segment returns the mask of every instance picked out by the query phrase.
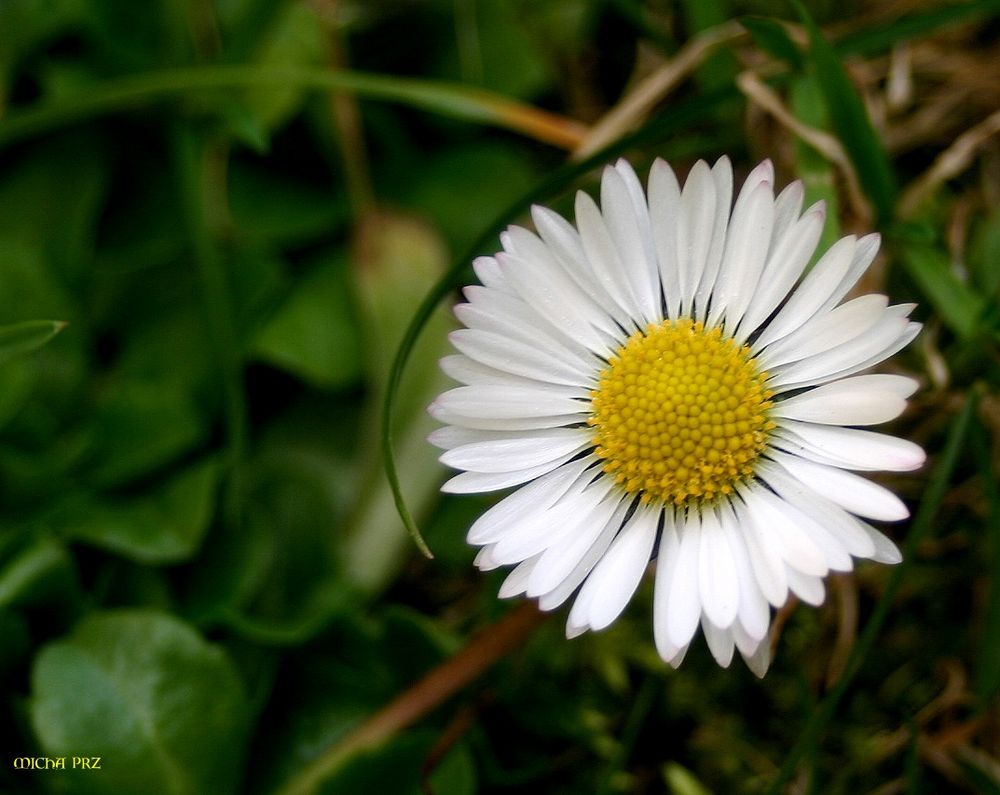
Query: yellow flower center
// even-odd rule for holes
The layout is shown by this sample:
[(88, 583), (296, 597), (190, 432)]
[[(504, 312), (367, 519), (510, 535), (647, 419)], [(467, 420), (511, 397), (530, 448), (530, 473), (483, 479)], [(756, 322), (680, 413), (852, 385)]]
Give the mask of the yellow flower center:
[(657, 501), (681, 506), (693, 501), (707, 501), (732, 492), (735, 484), (753, 474), (753, 463), (766, 447), (769, 431), (775, 427), (768, 415), (772, 394), (765, 386), (767, 372), (759, 372), (747, 346), (740, 346), (716, 327), (706, 330), (702, 323), (685, 318), (649, 325), (645, 331), (637, 331), (614, 353), (592, 393), (592, 413), (587, 422), (593, 429), (596, 454), (605, 461), (603, 467), (628, 494), (639, 494), (643, 502)]

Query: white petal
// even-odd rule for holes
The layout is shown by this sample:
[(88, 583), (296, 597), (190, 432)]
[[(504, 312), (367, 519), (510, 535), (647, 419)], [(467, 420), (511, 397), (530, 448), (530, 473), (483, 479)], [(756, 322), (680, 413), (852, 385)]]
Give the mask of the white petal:
[(618, 307), (624, 310), (630, 321), (626, 329), (636, 328), (643, 324), (638, 322), (641, 317), (641, 312), (636, 298), (633, 293), (623, 264), (598, 207), (590, 196), (581, 191), (576, 194), (576, 221), (584, 253), (597, 283)]
[(822, 604), (825, 598), (825, 589), (822, 579), (799, 572), (790, 567), (787, 574), (790, 590), (800, 599), (811, 606), (818, 606)]
[[(769, 464), (763, 475), (770, 485), (778, 491), (781, 497), (812, 520), (821, 531), (814, 530), (815, 537), (832, 536), (833, 542), (855, 557), (868, 558), (876, 551), (871, 539), (860, 526), (860, 522), (837, 504), (829, 500), (792, 478), (784, 476)], [(781, 455), (774, 458), (787, 468), (787, 464), (798, 465), (794, 456)]]
[(591, 389), (587, 387), (556, 384), (530, 379), (504, 372), (475, 361), (462, 354), (454, 354), (442, 357), (439, 363), (442, 370), (446, 375), (464, 385), (477, 386), (487, 385), (491, 387), (500, 384), (532, 389), (551, 395), (560, 397), (589, 399)]
[(654, 245), (665, 304), (669, 318), (676, 319), (680, 316), (681, 295), (677, 240), (681, 193), (675, 174), (668, 164), (658, 158), (653, 163), (649, 175), (648, 198)]
[(516, 258), (511, 258), (509, 281), (519, 297), (559, 330), (565, 337), (576, 340), (588, 349), (602, 356), (611, 351), (606, 335), (597, 330), (607, 325), (605, 313), (558, 266), (536, 256), (533, 268), (525, 267), (526, 263)]
[[(910, 343), (918, 334), (921, 328), (921, 323), (907, 322), (894, 338), (891, 334), (885, 336), (879, 335), (877, 350), (866, 358), (861, 357), (871, 349), (862, 341), (858, 348), (851, 349), (847, 357), (843, 348), (859, 344), (859, 340), (839, 347), (834, 350), (792, 365), (780, 375), (783, 383), (779, 386), (773, 377), (769, 383), (778, 392), (803, 388), (843, 378), (863, 371), (890, 357)], [(825, 358), (830, 356), (843, 360), (837, 363)], [(805, 371), (793, 371), (802, 365)], [(875, 334), (880, 327), (876, 326), (871, 333)], [(891, 312), (895, 307), (890, 307), (886, 312)], [(898, 330), (900, 324), (894, 324)]]
[(447, 466), (477, 472), (511, 472), (537, 466), (582, 450), (592, 444), (591, 433), (586, 429), (557, 428), (535, 431), (529, 436), (477, 441), (462, 445), (447, 451), (438, 459)]
[(775, 244), (769, 254), (764, 270), (766, 277), (761, 280), (753, 294), (737, 332), (738, 341), (742, 342), (761, 325), (787, 295), (804, 270), (816, 247), (825, 221), (825, 205), (821, 202), (814, 206), (785, 233), (777, 232), (780, 196), (775, 205)]
[(510, 572), (501, 585), (498, 591), (498, 597), (502, 599), (509, 598), (523, 594), (526, 590), (528, 578), (536, 563), (540, 556), (536, 556), (526, 560), (519, 564)]
[(909, 322), (899, 311), (900, 307), (888, 307), (874, 325), (865, 333), (847, 340), (827, 350), (811, 355), (790, 364), (772, 367), (769, 384), (775, 391), (784, 391), (816, 379), (830, 380), (830, 376), (848, 369), (863, 369), (862, 362), (879, 362), (881, 352), (888, 348), (908, 330)]
[(763, 678), (769, 668), (771, 657), (770, 640), (767, 636), (756, 643), (750, 636), (744, 636), (742, 628), (737, 623), (732, 630), (734, 639), (747, 666), (758, 678)]
[(912, 471), (918, 469), (925, 463), (926, 455), (922, 448), (908, 440), (866, 430), (808, 423), (788, 420), (782, 424), (783, 431), (792, 431), (794, 438), (814, 450), (830, 458), (834, 464), (851, 469), (869, 470)]
[[(560, 606), (580, 585), (605, 553), (621, 527), (631, 500), (623, 499), (618, 504), (610, 518), (606, 521), (595, 540), (589, 534), (577, 536), (564, 542), (560, 551), (567, 559), (577, 561), (575, 566), (557, 585), (550, 587), (552, 579), (536, 578), (534, 590), (529, 581), (528, 590), (529, 596), (537, 596), (540, 609), (548, 611)], [(585, 549), (581, 556), (580, 549)]]
[(622, 501), (620, 494), (616, 491), (609, 492), (611, 485), (608, 478), (602, 478), (590, 486), (589, 493), (606, 496), (598, 503), (567, 517), (566, 524), (571, 528), (571, 532), (561, 536), (562, 543), (551, 545), (545, 552), (529, 582), (528, 591), (529, 596), (541, 595), (555, 589), (570, 576), (606, 528), (607, 523), (615, 517)]
[(468, 544), (480, 545), (498, 541), (513, 526), (531, 514), (544, 511), (559, 499), (596, 459), (591, 457), (571, 462), (535, 480), (499, 501), (480, 516), (469, 529), (467, 536)]
[(734, 650), (734, 642), (731, 631), (717, 627), (704, 615), (701, 620), (701, 626), (710, 651), (720, 667), (727, 668), (731, 662)]
[(654, 588), (653, 613), (654, 640), (660, 656), (666, 661), (673, 659), (685, 644), (676, 644), (670, 639), (669, 626), (669, 618), (671, 609), (670, 594), (677, 565), (680, 542), (675, 524), (674, 512), (672, 508), (665, 508), (663, 512), (663, 527), (658, 547)]
[(895, 565), (902, 561), (902, 554), (894, 542), (881, 532), (862, 521), (858, 519), (858, 523), (861, 527), (870, 537), (875, 547), (875, 551), (871, 558), (873, 561), (885, 564)]
[(648, 565), (656, 534), (659, 510), (640, 506), (622, 529), (612, 545), (585, 581), (571, 613), (570, 622), (575, 624), (586, 623), (593, 631), (598, 631), (610, 625), (621, 613), (634, 594)]
[[(747, 505), (747, 514), (758, 527), (760, 533), (768, 535), (770, 540), (777, 545), (786, 564), (794, 569), (816, 576), (825, 576), (830, 567), (827, 556), (807, 529), (812, 523), (786, 502), (757, 484), (739, 488), (740, 495)], [(850, 567), (846, 552), (842, 554)]]
[(656, 263), (647, 259), (648, 251), (643, 238), (643, 229), (637, 217), (639, 213), (649, 216), (644, 201), (641, 210), (635, 207), (628, 187), (623, 177), (614, 167), (608, 166), (604, 171), (601, 186), (601, 205), (606, 227), (612, 240), (631, 292), (635, 296), (641, 319), (648, 323), (661, 321), (659, 284), (652, 279)]
[(857, 244), (855, 236), (848, 236), (837, 241), (820, 259), (801, 284), (790, 296), (785, 304), (775, 317), (763, 330), (757, 342), (757, 346), (763, 347), (785, 336), (798, 328), (810, 319), (826, 302), (850, 267)]
[(509, 292), (511, 291), (506, 279), (496, 259), (492, 257), (481, 256), (473, 259), (473, 268), (479, 281), (484, 285), (492, 289), (503, 292)]
[[(594, 324), (606, 332), (615, 332), (615, 323), (626, 329), (630, 322), (628, 313), (613, 300), (602, 286), (587, 260), (579, 234), (571, 224), (555, 212), (535, 204), (532, 208), (532, 216), (539, 234), (557, 262), (568, 275), (575, 281), (582, 291), (604, 310), (607, 316), (602, 326), (599, 320)], [(595, 318), (591, 317), (591, 322), (595, 322)]]
[(623, 179), (631, 199), (645, 254), (646, 267), (645, 271), (652, 293), (656, 299), (656, 317), (662, 320), (661, 300), (662, 296), (655, 246), (653, 240), (652, 227), (647, 199), (641, 183), (633, 168), (624, 158), (619, 158), (614, 167)]
[(906, 397), (918, 387), (918, 383), (908, 377), (886, 374), (871, 374), (847, 378), (817, 387), (799, 395), (776, 402), (771, 411), (772, 416), (813, 423), (843, 425), (867, 425), (885, 422), (899, 416), (906, 407)]
[(782, 454), (778, 460), (785, 469), (806, 486), (852, 513), (865, 517), (885, 521), (895, 521), (907, 518), (910, 512), (899, 498), (889, 490), (851, 472)]
[(825, 313), (820, 313), (797, 330), (770, 346), (756, 357), (760, 368), (764, 370), (771, 370), (779, 365), (801, 360), (829, 350), (869, 332), (883, 316), (889, 301), (884, 295), (872, 294), (859, 297)]
[(745, 201), (737, 205), (729, 225), (726, 244), (718, 281), (713, 296), (709, 324), (714, 325), (724, 317), (727, 333), (733, 334), (756, 290), (767, 257), (773, 224), (774, 205), (772, 184), (768, 181), (762, 181), (753, 187)]
[(693, 316), (697, 318), (707, 317), (710, 300), (718, 280), (729, 224), (733, 190), (733, 177), (732, 166), (727, 156), (721, 156), (711, 170), (716, 192), (716, 206), (710, 247), (706, 256), (704, 269), (695, 293)]
[(738, 623), (744, 627), (750, 635), (759, 640), (767, 634), (770, 618), (768, 603), (761, 591), (753, 572), (749, 553), (737, 524), (736, 516), (730, 501), (720, 504), (719, 518), (724, 531), (726, 532), (736, 569), (736, 576), (739, 588)]
[(786, 570), (781, 547), (774, 535), (763, 525), (764, 521), (754, 521), (746, 504), (734, 500), (731, 504), (736, 516), (735, 520), (739, 529), (749, 556), (752, 570), (759, 589), (768, 602), (775, 607), (781, 607), (787, 599), (787, 581), (785, 575)]
[[(608, 493), (610, 484), (603, 480), (588, 484), (588, 475), (584, 474), (568, 491), (546, 510), (533, 516), (531, 521), (527, 521), (514, 526), (497, 541), (492, 554), (494, 559), (506, 564), (514, 564), (542, 552), (547, 552), (559, 544), (561, 540), (572, 536), (580, 526), (590, 524), (596, 508)], [(544, 554), (536, 565), (535, 572), (542, 571), (549, 565)], [(533, 595), (532, 580), (529, 578), (529, 595)]]
[(699, 553), (699, 593), (703, 612), (720, 629), (727, 629), (737, 617), (739, 603), (739, 591), (736, 566), (727, 537), (728, 533), (722, 528), (716, 509), (704, 509), (702, 513), (701, 542)]
[[(774, 240), (779, 241), (786, 235), (800, 216), (804, 199), (805, 190), (801, 180), (796, 180), (785, 187), (778, 195), (775, 200)], [(822, 203), (818, 203), (806, 211), (810, 213)]]
[(563, 350), (553, 350), (543, 344), (534, 346), (501, 334), (477, 329), (460, 329), (450, 333), (449, 338), (453, 346), (470, 358), (497, 369), (527, 378), (573, 386), (577, 386), (590, 383), (596, 374), (596, 370), (566, 356)]
[(549, 472), (570, 460), (576, 454), (570, 453), (546, 463), (510, 472), (491, 473), (469, 472), (463, 472), (451, 478), (442, 485), (441, 491), (447, 493), (473, 493), (494, 491), (525, 483)]
[(707, 163), (699, 159), (691, 169), (681, 194), (677, 230), (677, 261), (682, 315), (692, 313), (694, 294), (701, 280), (712, 243), (717, 207), (717, 200), (715, 183)]
[(676, 557), (677, 563), (673, 570), (669, 585), (669, 593), (666, 599), (666, 623), (667, 637), (671, 644), (679, 648), (687, 645), (696, 630), (701, 612), (701, 606), (699, 594), (699, 565), (698, 560), (700, 544), (701, 524), (700, 517), (696, 514), (685, 517), (677, 517), (677, 530), (680, 541)]
[(589, 405), (582, 401), (549, 395), (539, 390), (521, 387), (498, 385), (494, 386), (463, 386), (446, 391), (435, 400), (428, 409), (432, 416), (444, 422), (460, 425), (445, 417), (458, 416), (488, 419), (506, 419), (540, 417), (568, 414), (583, 413), (589, 410)]
[[(567, 332), (552, 322), (550, 315), (541, 313), (517, 295), (509, 295), (475, 285), (465, 288), (463, 292), (469, 303), (455, 305), (454, 312), (461, 322), (468, 327), (491, 331), (533, 346), (543, 346), (552, 354), (570, 359), (591, 368), (600, 361), (581, 340), (575, 329)], [(498, 254), (505, 265), (512, 285), (527, 277), (541, 286), (542, 278), (536, 274), (544, 269), (507, 254)], [(571, 304), (574, 297), (570, 292), (562, 296), (562, 304)], [(538, 245), (544, 249), (539, 240)]]

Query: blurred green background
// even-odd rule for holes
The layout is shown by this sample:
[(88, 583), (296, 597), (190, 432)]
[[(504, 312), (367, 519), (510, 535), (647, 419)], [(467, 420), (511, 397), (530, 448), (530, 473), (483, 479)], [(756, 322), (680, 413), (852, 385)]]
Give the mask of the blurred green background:
[[(1000, 3), (852, 0), (790, 5), (716, 0), (0, 0), (0, 793), (670, 793), (1000, 793), (1000, 490), (997, 485), (1000, 359)], [(918, 302), (923, 336), (892, 364), (925, 387), (891, 431), (925, 445), (930, 463), (921, 473), (881, 478), (911, 503), (916, 519), (889, 530), (908, 552), (897, 570), (866, 564), (831, 581), (821, 610), (789, 604), (774, 621), (775, 664), (762, 682), (739, 664), (721, 671), (698, 643), (678, 673), (663, 665), (652, 646), (648, 582), (611, 630), (566, 642), (560, 612), (540, 623), (522, 608), (507, 650), (475, 646), (444, 672), (490, 668), (473, 686), (415, 684), (511, 608), (494, 597), (504, 572), (477, 573), (463, 533), (490, 498), (444, 498), (424, 407), (445, 382), (436, 367), (451, 321), (445, 306), (429, 317), (396, 396), (394, 438), (401, 486), (436, 558), (422, 558), (399, 521), (380, 462), (380, 411), (395, 350), (423, 295), (462, 283), (470, 255), (495, 251), (495, 235), (539, 200), (568, 212), (574, 188), (594, 189), (598, 163), (624, 153), (642, 172), (659, 155), (684, 174), (695, 159), (730, 155), (739, 175), (770, 156), (783, 184), (798, 177), (831, 207), (825, 239), (878, 229), (885, 250), (862, 287)], [(411, 711), (399, 725), (371, 717), (401, 692)], [(101, 770), (70, 770), (73, 757), (100, 757)], [(61, 756), (67, 770), (17, 769)]]

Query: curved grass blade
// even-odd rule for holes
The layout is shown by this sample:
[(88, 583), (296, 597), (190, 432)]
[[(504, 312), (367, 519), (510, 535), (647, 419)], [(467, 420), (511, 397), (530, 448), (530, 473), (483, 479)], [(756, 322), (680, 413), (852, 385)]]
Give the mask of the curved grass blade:
[(0, 120), (0, 147), (64, 126), (114, 113), (146, 107), (164, 99), (220, 90), (276, 87), (347, 91), (364, 98), (398, 103), (465, 121), (506, 128), (563, 148), (572, 149), (579, 143), (585, 129), (579, 123), (482, 89), (455, 84), (360, 72), (314, 68), (278, 68), (268, 65), (221, 65), (173, 69), (132, 75), (104, 83), (77, 97), (39, 105)]
[(785, 759), (777, 775), (766, 791), (767, 795), (778, 795), (794, 774), (801, 758), (816, 749), (824, 731), (872, 648), (880, 633), (904, 575), (915, 556), (917, 546), (935, 521), (954, 471), (978, 401), (978, 390), (973, 389), (958, 414), (953, 420), (943, 451), (932, 473), (903, 548), (903, 561), (892, 569), (887, 578), (884, 591), (857, 642), (837, 683), (822, 700), (799, 734), (799, 738)]
[(896, 192), (895, 178), (889, 160), (860, 98), (835, 51), (823, 36), (805, 7), (799, 0), (791, 0), (809, 34), (810, 48), (807, 56), (814, 70), (816, 79), (823, 94), (832, 126), (854, 164), (861, 182), (876, 208), (880, 221), (887, 222), (892, 219)]

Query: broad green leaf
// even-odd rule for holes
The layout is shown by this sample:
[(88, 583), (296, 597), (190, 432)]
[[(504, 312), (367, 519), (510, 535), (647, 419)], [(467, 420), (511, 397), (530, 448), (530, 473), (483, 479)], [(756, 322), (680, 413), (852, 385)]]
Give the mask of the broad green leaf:
[(238, 159), (231, 164), (228, 182), (228, 195), (233, 221), (242, 236), (249, 238), (261, 238), (280, 245), (299, 244), (328, 235), (346, 222), (348, 215), (348, 205), (344, 191), (321, 188), (276, 170), (267, 170), (259, 165), (246, 163)]
[[(84, 131), (76, 135), (59, 135), (25, 148), (12, 165), (0, 171), (0, 238), (14, 240), (45, 253), (45, 269), (62, 276), (64, 284), (77, 284), (91, 266), (99, 217), (105, 201), (109, 185), (109, 165), (107, 140)], [(36, 312), (35, 317), (67, 318), (64, 313)]]
[(4, 364), (10, 359), (33, 351), (41, 347), (66, 327), (66, 323), (61, 321), (36, 320), (38, 321), (26, 321), (12, 325), (0, 326), (0, 364)]
[[(273, 21), (266, 40), (261, 42), (254, 60), (264, 68), (280, 68), (321, 65), (330, 61), (328, 33), (313, 6), (302, 3), (292, 3), (285, 6), (279, 17)], [(265, 131), (271, 131), (284, 124), (303, 102), (307, 92), (301, 87), (293, 84), (283, 88), (265, 88), (249, 90), (245, 96), (246, 108), (257, 124)]]
[(208, 434), (206, 423), (189, 395), (169, 383), (120, 379), (109, 381), (105, 392), (94, 407), (89, 428), (92, 442), (86, 456), (86, 480), (90, 485), (103, 489), (119, 487), (144, 477), (189, 451)]
[(504, 96), (532, 100), (549, 86), (551, 69), (544, 40), (533, 37), (525, 24), (517, 3), (499, 3), (492, 0), (462, 0), (454, 4), (456, 47), (438, 48), (440, 54), (436, 72), (449, 78), (458, 75), (463, 82), (481, 86)]
[(983, 301), (951, 271), (947, 255), (931, 246), (910, 244), (902, 250), (903, 264), (928, 301), (937, 311), (945, 323), (960, 337), (966, 340), (973, 338), (979, 330), (979, 320), (984, 307)]
[(346, 269), (342, 259), (330, 257), (318, 263), (296, 283), (292, 291), (258, 334), (253, 346), (253, 352), (258, 359), (290, 372), (310, 384), (322, 389), (334, 389), (343, 387), (357, 380), (361, 369), (360, 344), (349, 301)]
[(834, 50), (823, 36), (803, 4), (798, 0), (792, 0), (809, 34), (810, 46), (808, 57), (812, 72), (823, 94), (830, 122), (855, 166), (860, 181), (873, 203), (882, 222), (891, 220), (894, 208), (896, 189), (895, 178), (887, 154), (873, 126), (862, 101)]
[(42, 250), (35, 245), (0, 235), (0, 323), (9, 324), (20, 322), (36, 321), (39, 317), (73, 321), (75, 315), (72, 300), (53, 272)]
[(61, 532), (70, 538), (92, 544), (140, 563), (153, 564), (175, 563), (189, 558), (198, 550), (213, 515), (219, 475), (218, 466), (213, 460), (198, 463), (143, 492), (123, 497), (84, 494), (67, 497), (54, 511), (50, 521)]
[(208, 643), (189, 626), (169, 615), (145, 610), (120, 610), (93, 614), (78, 625), (70, 637), (45, 645), (33, 664), (30, 708), (31, 724), (42, 751), (49, 756), (101, 756), (101, 771), (49, 771), (66, 790), (81, 795), (194, 795), (235, 793), (239, 788), (248, 727), (245, 692), (234, 666), (222, 649)]

